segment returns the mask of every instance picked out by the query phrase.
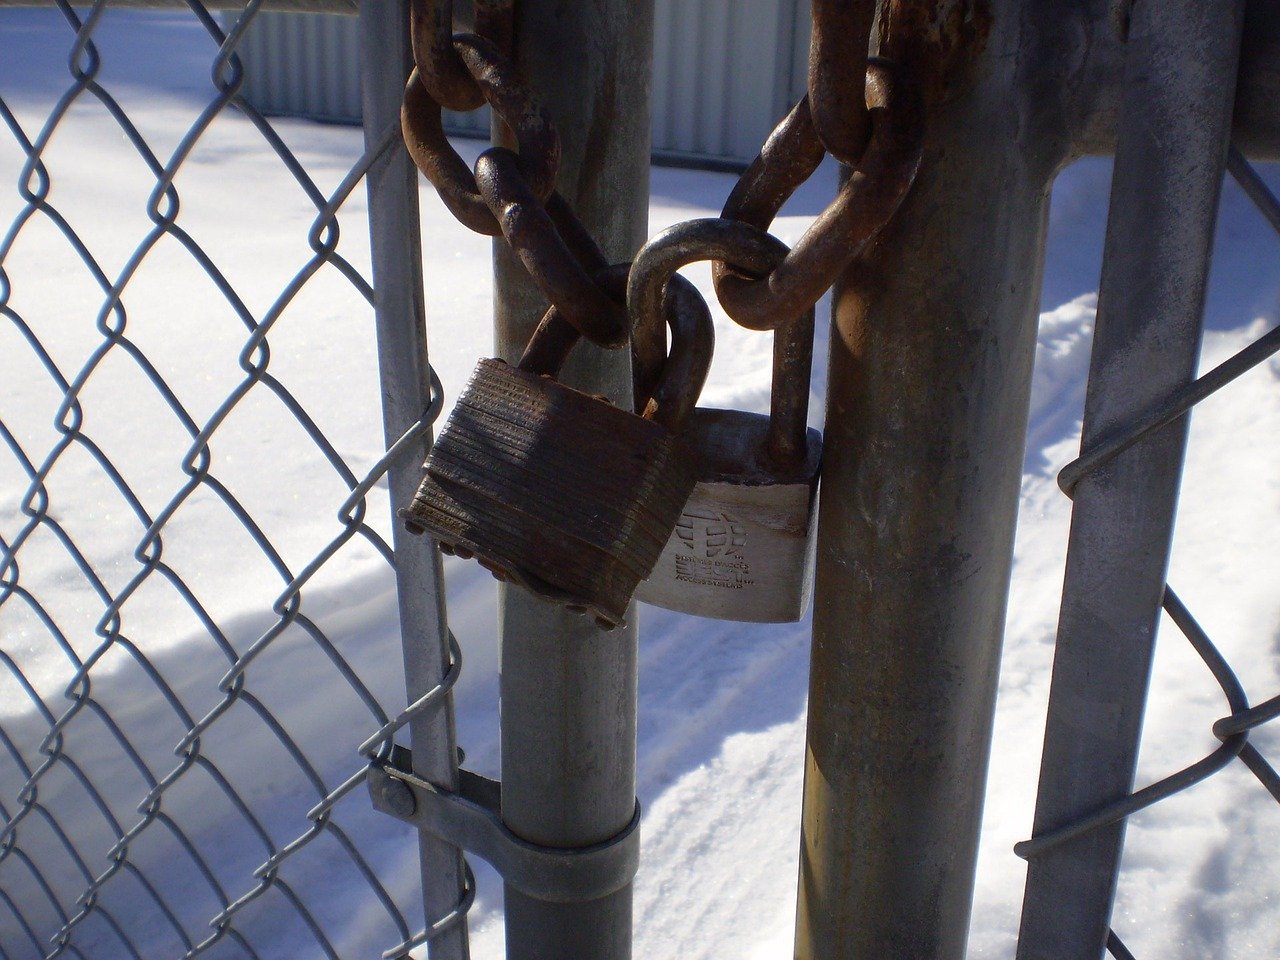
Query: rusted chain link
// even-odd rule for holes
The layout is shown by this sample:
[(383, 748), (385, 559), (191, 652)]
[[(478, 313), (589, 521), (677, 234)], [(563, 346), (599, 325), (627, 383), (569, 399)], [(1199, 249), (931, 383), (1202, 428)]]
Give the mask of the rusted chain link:
[[(576, 328), (563, 317), (558, 308), (553, 305), (542, 317), (518, 364), (521, 369), (550, 375), (561, 369), (571, 351), (581, 338)], [(627, 282), (631, 263), (603, 267), (596, 275), (599, 284), (614, 303), (620, 307), (624, 304)]]
[(581, 226), (562, 197), (555, 195), (556, 218), (542, 204), (521, 171), (517, 154), (497, 146), (485, 152), (476, 160), (475, 175), (479, 190), (499, 223), (502, 233), (544, 295), (576, 330), (597, 345), (612, 348), (625, 346), (629, 340), (624, 310), (583, 267), (604, 259), (585, 230), (571, 233), (577, 241), (578, 254), (562, 239), (555, 219), (571, 227)]
[[(716, 292), (724, 309), (737, 323), (752, 330), (774, 330), (773, 381), (809, 383), (815, 303), (892, 217), (915, 178), (922, 152), (923, 109), (919, 92), (899, 68), (887, 61), (854, 57), (861, 65), (853, 88), (869, 125), (870, 139), (860, 143), (856, 122), (846, 122), (828, 139), (819, 133), (806, 95), (769, 136), (759, 155), (731, 191), (720, 218), (686, 221), (653, 238), (637, 255), (627, 294), (628, 313), (633, 318), (633, 375), (638, 401), (660, 377), (666, 348), (664, 327), (643, 320), (657, 315), (657, 302), (664, 294), (662, 278), (693, 261), (712, 260)], [(855, 161), (853, 171), (831, 203), (791, 249), (766, 231), (785, 202), (813, 173), (833, 144), (838, 159)], [(778, 467), (803, 458), (807, 396), (774, 390), (772, 394), (768, 455)], [(847, 64), (828, 76), (822, 61), (833, 57), (834, 29), (843, 22), (847, 44), (850, 24), (867, 10), (837, 10), (814, 0), (815, 36), (822, 31), (812, 50), (811, 77), (823, 75), (825, 84), (849, 87)], [(850, 97), (848, 89), (826, 98), (828, 116)]]
[[(662, 279), (685, 265), (706, 260), (727, 262), (735, 269), (754, 276), (767, 276), (784, 261), (789, 251), (784, 243), (762, 229), (746, 223), (722, 218), (706, 218), (682, 222), (654, 237), (638, 252), (635, 263), (647, 266), (644, 271), (636, 271), (628, 285), (627, 309), (633, 320), (633, 347), (636, 359), (637, 392), (642, 394), (647, 387), (644, 378), (656, 376), (665, 352), (664, 332), (662, 328), (644, 323), (643, 318), (656, 315), (658, 303), (663, 294)], [(779, 315), (775, 327), (798, 314)]]
[[(720, 227), (702, 220), (681, 245), (689, 261), (713, 259), (716, 292), (728, 315), (741, 325), (756, 330), (791, 329), (891, 217), (913, 181), (921, 153), (923, 112), (917, 90), (895, 65), (865, 56), (875, 3), (813, 0), (814, 38), (810, 52), (810, 94), (779, 125), (727, 199)], [(511, 0), (481, 0), (477, 5), (477, 26), (497, 41), (472, 34), (453, 34), (449, 0), (415, 0), (413, 8), (415, 69), (406, 90), (402, 121), (407, 149), (452, 213), (469, 228), (490, 236), (503, 235), (556, 311), (556, 317), (599, 346), (616, 347), (626, 344), (630, 332), (625, 312), (610, 294), (603, 254), (555, 188), (561, 146), (554, 127), (501, 48), (511, 37)], [(834, 200), (791, 250), (765, 233), (786, 199), (812, 174), (827, 151), (855, 168)], [(471, 171), (448, 143), (441, 122), (442, 106), (488, 102), (513, 132), (519, 152), (497, 147), (484, 151)], [(665, 329), (634, 331), (638, 399), (660, 378), (665, 356)], [(661, 289), (636, 291), (650, 310)]]
[(826, 151), (843, 163), (856, 167), (868, 143), (871, 123), (861, 89), (868, 62), (870, 35), (877, 5), (875, 0), (811, 0), (812, 27), (807, 80), (808, 96), (815, 130)]
[[(401, 124), (409, 153), (455, 217), (472, 230), (490, 236), (503, 235), (561, 319), (571, 324), (578, 333), (600, 346), (617, 348), (628, 342), (625, 312), (602, 285), (598, 275), (609, 263), (555, 186), (561, 145), (554, 124), (519, 77), (516, 66), (500, 47), (511, 43), (510, 0), (491, 0), (477, 6), (477, 25), (495, 40), (473, 34), (449, 34), (449, 51), (476, 90), (513, 133), (519, 152), (496, 146), (484, 152), (471, 170), (447, 141), (442, 124), (442, 101), (432, 87), (443, 91), (450, 67), (419, 59), (406, 88)], [(437, 56), (441, 44), (420, 32), (415, 26), (415, 58)], [(436, 5), (414, 14), (417, 25), (430, 13), (434, 30), (441, 29)]]
[[(661, 311), (652, 315), (662, 317), (664, 323), (658, 337), (665, 344), (665, 329), (672, 330), (670, 355), (664, 345), (661, 356), (655, 357), (647, 371), (651, 376), (635, 378), (646, 383), (646, 390), (635, 397), (634, 408), (637, 413), (651, 417), (661, 414), (664, 420), (682, 422), (696, 404), (714, 348), (714, 325), (705, 301), (695, 286), (684, 277), (673, 275), (669, 283), (659, 284), (658, 295), (661, 299)], [(558, 371), (581, 336), (554, 306), (547, 311), (519, 362), (521, 369), (544, 373)], [(607, 266), (597, 274), (600, 284), (619, 308), (624, 310), (633, 263)]]
[(418, 80), (430, 97), (436, 104), (455, 111), (471, 111), (483, 105), (484, 97), (452, 43), (454, 38), (452, 0), (412, 0), (410, 18), (413, 58), (420, 72)]
[[(484, 95), (453, 43), (455, 36), (452, 0), (413, 0), (410, 10), (412, 51), (415, 62), (421, 71), (421, 82), (434, 101), (448, 109), (463, 112), (479, 108), (484, 102)], [(511, 57), (514, 29), (514, 0), (474, 0), (474, 34), (484, 38), (504, 57)]]
[[(517, 76), (514, 65), (486, 40), (473, 34), (458, 34), (453, 37), (450, 45), (483, 98), (514, 132), (520, 150), (517, 159), (518, 171), (540, 204), (554, 189), (560, 158), (560, 142), (553, 123)], [(443, 131), (441, 105), (426, 88), (423, 67), (415, 68), (407, 86), (401, 118), (406, 145), (417, 166), (433, 185), (455, 218), (476, 232), (494, 237), (501, 232), (494, 214), (479, 191), (474, 174), (449, 143)]]
[(474, 33), (488, 40), (501, 55), (509, 59), (513, 57), (514, 49), (514, 0), (473, 0), (475, 18)]
[[(791, 250), (767, 275), (742, 270), (743, 264), (717, 264), (713, 269), (717, 295), (729, 316), (748, 329), (771, 330), (815, 304), (841, 272), (892, 217), (913, 181), (920, 161), (923, 130), (923, 110), (918, 91), (898, 67), (875, 58), (866, 67), (865, 96), (871, 122), (871, 138), (863, 155), (831, 204), (819, 216)], [(807, 97), (802, 99), (773, 132), (757, 158), (739, 180), (723, 208), (722, 217), (766, 230), (783, 204), (817, 167), (823, 155), (823, 144), (815, 128)]]

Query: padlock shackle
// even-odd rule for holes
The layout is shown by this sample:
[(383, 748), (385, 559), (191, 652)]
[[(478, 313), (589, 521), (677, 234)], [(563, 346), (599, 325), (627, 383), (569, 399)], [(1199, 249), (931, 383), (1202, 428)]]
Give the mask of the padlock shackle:
[(673, 275), (667, 285), (662, 303), (662, 314), (672, 334), (672, 344), (653, 387), (642, 405), (638, 403), (637, 411), (675, 433), (681, 432), (692, 414), (707, 378), (714, 350), (714, 325), (708, 306), (695, 286), (684, 277)]
[[(664, 355), (661, 368), (655, 374), (656, 382), (650, 391), (636, 399), (636, 412), (675, 432), (687, 421), (705, 382), (714, 349), (714, 326), (707, 305), (692, 283), (677, 276), (660, 308), (672, 333), (672, 348), (669, 356)], [(541, 375), (557, 376), (581, 335), (553, 305), (541, 319), (518, 364), (519, 369)], [(625, 300), (631, 264), (616, 264), (596, 272), (592, 280), (621, 305)]]
[[(776, 328), (773, 334), (772, 383), (770, 402), (770, 421), (764, 454), (771, 467), (783, 470), (804, 464), (808, 455), (808, 428), (809, 388), (812, 366), (812, 350), (815, 325), (815, 307), (811, 307), (798, 317)], [(779, 383), (791, 389), (779, 389)]]
[[(706, 218), (682, 222), (655, 236), (639, 252), (632, 266), (627, 291), (627, 307), (632, 327), (636, 385), (638, 394), (658, 371), (666, 351), (663, 325), (659, 322), (664, 288), (682, 266), (705, 260), (724, 261), (743, 274), (765, 277), (786, 257), (789, 247), (767, 232), (738, 221), (719, 218)], [(770, 426), (763, 455), (774, 467), (785, 468), (802, 464), (807, 456), (807, 422), (815, 311), (812, 306), (798, 317), (779, 317), (774, 329)]]

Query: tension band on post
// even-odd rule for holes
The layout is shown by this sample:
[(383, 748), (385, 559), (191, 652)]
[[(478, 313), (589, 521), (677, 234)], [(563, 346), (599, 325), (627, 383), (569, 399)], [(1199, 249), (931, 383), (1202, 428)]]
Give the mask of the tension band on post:
[(531, 897), (549, 902), (572, 903), (596, 900), (620, 890), (632, 881), (638, 869), (641, 809), (638, 800), (631, 821), (622, 831), (602, 843), (580, 848), (547, 847), (519, 838), (500, 820), (501, 783), (466, 770), (459, 770), (459, 788), (456, 793), (445, 791), (407, 771), (407, 751), (397, 750), (390, 761), (374, 760), (367, 770), (367, 782), (374, 807), (487, 861), (509, 883)]

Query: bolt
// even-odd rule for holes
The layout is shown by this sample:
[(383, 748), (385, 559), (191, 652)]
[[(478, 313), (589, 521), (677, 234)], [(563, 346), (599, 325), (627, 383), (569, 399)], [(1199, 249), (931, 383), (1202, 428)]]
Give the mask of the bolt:
[(416, 810), (416, 801), (411, 790), (405, 783), (388, 775), (384, 780), (380, 790), (382, 800), (388, 810), (399, 818), (410, 818)]

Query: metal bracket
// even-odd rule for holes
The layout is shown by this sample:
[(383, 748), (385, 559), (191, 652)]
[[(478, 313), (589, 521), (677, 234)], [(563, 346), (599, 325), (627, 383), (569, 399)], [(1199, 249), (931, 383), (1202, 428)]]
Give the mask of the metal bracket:
[(629, 884), (638, 870), (641, 809), (638, 800), (632, 820), (620, 833), (602, 843), (580, 848), (555, 848), (531, 843), (512, 833), (500, 819), (501, 783), (466, 770), (459, 770), (459, 791), (448, 792), (410, 773), (408, 751), (396, 746), (389, 759), (371, 761), (366, 778), (374, 807), (484, 859), (509, 883), (531, 897), (550, 902), (571, 903), (595, 900), (613, 893)]

